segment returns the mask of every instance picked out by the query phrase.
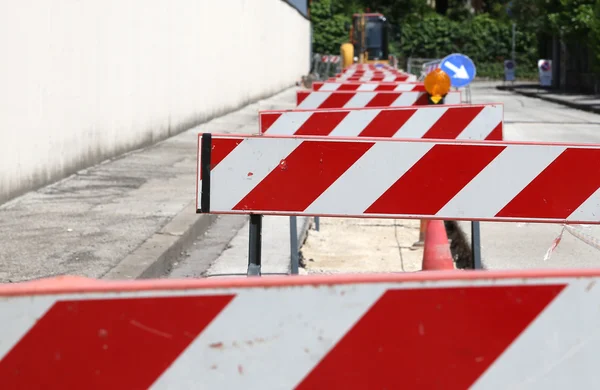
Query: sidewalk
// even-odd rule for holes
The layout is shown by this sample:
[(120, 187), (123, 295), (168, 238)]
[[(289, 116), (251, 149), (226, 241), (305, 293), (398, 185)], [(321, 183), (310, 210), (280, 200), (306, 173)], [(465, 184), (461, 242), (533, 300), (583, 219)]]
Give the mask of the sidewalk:
[(411, 272), (420, 271), (422, 266), (423, 247), (411, 247), (419, 239), (420, 220), (380, 219), (356, 218), (320, 218), (320, 231), (309, 230), (307, 239), (302, 248), (302, 255), (306, 266), (305, 273), (312, 274), (391, 272)]
[(595, 113), (600, 113), (600, 96), (596, 95), (591, 95), (567, 93), (543, 88), (535, 84), (515, 84), (514, 86), (508, 83), (505, 85), (497, 85), (496, 88), (500, 90), (511, 91), (525, 96), (537, 98), (564, 105), (577, 109)]
[[(216, 215), (196, 215), (195, 202), (197, 135), (199, 131), (247, 133), (258, 131), (258, 110), (294, 108), (296, 87), (292, 87), (272, 97), (247, 106), (239, 110), (211, 121), (147, 148), (135, 151), (82, 171), (50, 186), (26, 194), (0, 206), (0, 282), (14, 282), (64, 274), (111, 279), (126, 279), (144, 277), (159, 277), (167, 271), (180, 253), (211, 225)], [(276, 253), (289, 259), (289, 253), (282, 249)]]

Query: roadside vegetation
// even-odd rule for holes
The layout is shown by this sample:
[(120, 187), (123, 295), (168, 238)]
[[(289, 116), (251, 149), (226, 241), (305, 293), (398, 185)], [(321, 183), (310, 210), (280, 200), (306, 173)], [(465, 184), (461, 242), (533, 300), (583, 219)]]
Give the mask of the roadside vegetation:
[(512, 50), (512, 23), (516, 25), (515, 46), (518, 79), (537, 79), (537, 59), (549, 58), (553, 45), (569, 48), (574, 62), (589, 62), (589, 68), (596, 73), (600, 73), (600, 0), (473, 0), (470, 7), (465, 6), (465, 0), (436, 0), (434, 6), (428, 5), (428, 0), (312, 0), (310, 6), (311, 18), (313, 22), (313, 51), (320, 53), (339, 53), (340, 44), (348, 40), (348, 33), (344, 25), (351, 22), (353, 12), (381, 12), (389, 19), (391, 27), (390, 36), (391, 54), (396, 55), (404, 67), (408, 58), (438, 58), (453, 52), (461, 52), (472, 58), (476, 64), (479, 77), (499, 79), (503, 78), (503, 64), (505, 59), (510, 59)]

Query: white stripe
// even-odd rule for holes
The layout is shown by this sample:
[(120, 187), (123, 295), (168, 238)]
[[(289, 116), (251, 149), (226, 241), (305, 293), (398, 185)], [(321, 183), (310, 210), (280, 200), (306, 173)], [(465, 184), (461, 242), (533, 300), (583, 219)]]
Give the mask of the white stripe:
[(423, 137), (426, 132), (434, 125), (447, 110), (447, 108), (441, 106), (434, 109), (424, 108), (419, 108), (397, 132), (393, 136), (393, 138), (415, 138), (419, 139)]
[(342, 84), (338, 83), (325, 83), (320, 87), (319, 91), (333, 91), (337, 90), (340, 86)]
[(474, 118), (458, 136), (457, 139), (463, 139), (484, 140), (495, 129), (497, 125), (501, 123), (503, 118), (503, 107), (499, 105), (489, 105), (484, 107), (482, 111)]
[[(273, 138), (259, 137), (245, 139), (211, 171), (211, 211), (229, 211), (281, 163), (281, 160), (288, 156), (303, 140), (295, 138)], [(240, 180), (241, 176), (247, 180)]]
[(399, 95), (399, 97), (390, 105), (393, 107), (411, 106), (415, 103), (421, 94), (420, 92), (404, 92)]
[(366, 83), (364, 84), (360, 84), (359, 88), (356, 90), (361, 91), (373, 91), (377, 88), (378, 84), (370, 83)]
[(436, 214), (441, 217), (449, 216), (456, 219), (463, 217), (470, 218), (492, 218), (516, 196), (552, 162), (564, 151), (566, 147), (554, 146), (513, 145), (507, 147)]
[(600, 300), (600, 285), (594, 285), (595, 280), (587, 279), (571, 280), (569, 284), (532, 322), (482, 375), (475, 382), (471, 389), (541, 389), (545, 390), (556, 389), (599, 389), (598, 351), (600, 347), (600, 312), (597, 305)]
[(343, 287), (343, 301), (340, 297), (340, 291), (332, 291), (330, 285), (311, 288), (284, 288), (271, 291), (264, 289), (249, 289), (238, 295), (207, 327), (175, 361), (155, 383), (151, 389), (194, 388), (219, 389), (293, 389), (307, 376), (366, 312), (385, 292), (385, 284)]
[(339, 123), (329, 135), (330, 136), (358, 136), (381, 111), (376, 109), (369, 109), (367, 110), (350, 111), (348, 115)]
[[(7, 299), (6, 297), (0, 300), (0, 324), (2, 324), (2, 333), (0, 337), (0, 362), (7, 354), (36, 323), (53, 305), (57, 299), (53, 296), (37, 296), (35, 297), (27, 296), (25, 297), (16, 297)], [(29, 352), (35, 354), (34, 350)]]
[(273, 135), (291, 135), (295, 133), (308, 119), (313, 113), (311, 112), (285, 112), (274, 122), (264, 134)]
[(299, 109), (318, 108), (325, 100), (331, 96), (331, 92), (320, 92), (316, 91), (311, 93), (296, 107)]
[(416, 142), (399, 143), (393, 142), (377, 142), (351, 167), (305, 210), (306, 213), (325, 214), (358, 215), (362, 213), (372, 204), (428, 151), (433, 147), (434, 143)]
[(461, 104), (461, 93), (457, 91), (450, 91), (446, 96), (444, 100), (444, 104)]
[(358, 92), (360, 93), (355, 93), (353, 97), (342, 107), (344, 108), (363, 108), (374, 98), (377, 93), (375, 92)]
[[(583, 220), (588, 221), (593, 220), (600, 221), (600, 189), (598, 189), (567, 218), (568, 221), (572, 221)], [(561, 185), (558, 182), (557, 185)], [(580, 167), (584, 169), (584, 167)]]
[(396, 86), (394, 90), (396, 92), (411, 91), (415, 88), (415, 84), (403, 83), (401, 83)]

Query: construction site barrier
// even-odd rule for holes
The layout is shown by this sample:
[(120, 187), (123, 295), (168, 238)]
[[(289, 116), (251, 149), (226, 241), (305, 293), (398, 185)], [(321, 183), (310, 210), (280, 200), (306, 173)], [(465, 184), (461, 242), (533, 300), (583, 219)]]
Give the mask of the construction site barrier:
[(312, 83), (312, 90), (317, 91), (351, 91), (364, 92), (381, 91), (404, 92), (412, 91), (417, 92), (424, 92), (425, 90), (424, 84), (420, 82), (391, 82), (387, 83), (371, 82), (362, 83), (358, 82), (328, 82), (330, 81), (323, 82), (321, 81)]
[(502, 104), (479, 104), (475, 105), (438, 105), (395, 107), (384, 107), (353, 109), (321, 109), (267, 110), (259, 112), (259, 132), (265, 135), (319, 135), (324, 136), (402, 138), (495, 140), (503, 140), (503, 114), (504, 108)]
[[(543, 144), (491, 141), (461, 141), (354, 137), (346, 138), (315, 136), (257, 136), (203, 133), (199, 137), (199, 168), (197, 206), (199, 213), (233, 214), (250, 214), (250, 256), (249, 273), (260, 270), (260, 240), (262, 215), (290, 215), (377, 218), (421, 219), (600, 224), (599, 206), (594, 195), (600, 191), (600, 180), (583, 180), (571, 174), (582, 165), (591, 168), (590, 177), (600, 177), (600, 145)], [(454, 170), (441, 169), (449, 160), (462, 168)]]
[(594, 358), (599, 334), (600, 270), (566, 270), (562, 271), (437, 271), (380, 275), (353, 275), (185, 280), (154, 280), (121, 282), (47, 281), (0, 285), (2, 330), (0, 334), (0, 374), (3, 389), (159, 389), (359, 389), (384, 388), (503, 389), (524, 387), (528, 389), (594, 389), (600, 381), (600, 372)]
[[(428, 94), (424, 92), (413, 92), (415, 91), (403, 92), (377, 91), (373, 92), (337, 91), (313, 91), (297, 90), (297, 109), (318, 109), (351, 108), (399, 107), (417, 105), (428, 105)], [(452, 91), (447, 94), (445, 98), (445, 104), (461, 104), (461, 91)]]

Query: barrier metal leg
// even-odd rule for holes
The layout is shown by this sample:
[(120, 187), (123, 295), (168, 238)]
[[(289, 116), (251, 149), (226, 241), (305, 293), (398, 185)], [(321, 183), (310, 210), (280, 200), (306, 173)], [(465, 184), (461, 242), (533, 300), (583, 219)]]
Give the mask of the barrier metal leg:
[(480, 221), (473, 221), (471, 224), (472, 249), (473, 265), (473, 269), (482, 269), (481, 254), (481, 248), (480, 243), (481, 239), (480, 234)]
[(248, 276), (261, 276), (261, 263), (262, 229), (262, 215), (251, 214), (250, 217), (249, 242), (248, 268), (247, 273)]
[(299, 252), (298, 243), (297, 224), (297, 220), (296, 216), (290, 216), (290, 242), (291, 252), (290, 256), (291, 262), (291, 274), (297, 275), (299, 272)]
[(317, 216), (314, 217), (315, 225), (315, 230), (318, 231), (320, 230), (320, 218)]

